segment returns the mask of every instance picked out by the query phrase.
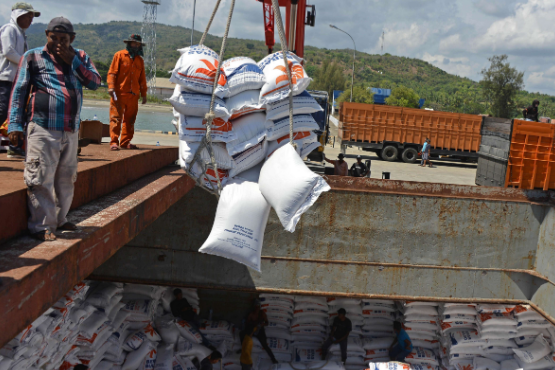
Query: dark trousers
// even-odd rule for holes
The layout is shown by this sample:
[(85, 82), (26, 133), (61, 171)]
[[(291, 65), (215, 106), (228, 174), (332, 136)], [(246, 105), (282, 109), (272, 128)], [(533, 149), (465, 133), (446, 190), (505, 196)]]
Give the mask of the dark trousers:
[(402, 362), (405, 360), (406, 356), (410, 354), (412, 352), (402, 347), (398, 344), (396, 344), (391, 350), (389, 354), (391, 359), (392, 360)]
[[(323, 344), (322, 347), (322, 356), (324, 360), (327, 356), (328, 352), (329, 349), (336, 339), (330, 336)], [(347, 350), (348, 338), (345, 338), (345, 339), (339, 342), (339, 344), (341, 352), (341, 360), (344, 364), (347, 358)]]
[[(9, 102), (11, 94), (11, 90), (14, 83), (7, 81), (0, 81), (0, 125), (4, 123), (8, 117), (9, 109)], [(22, 149), (23, 145), (23, 141), (21, 139), (16, 147)], [(10, 150), (17, 148), (10, 144), (9, 146)]]
[(241, 366), (242, 370), (252, 370), (253, 365), (251, 364), (249, 365), (241, 363)]

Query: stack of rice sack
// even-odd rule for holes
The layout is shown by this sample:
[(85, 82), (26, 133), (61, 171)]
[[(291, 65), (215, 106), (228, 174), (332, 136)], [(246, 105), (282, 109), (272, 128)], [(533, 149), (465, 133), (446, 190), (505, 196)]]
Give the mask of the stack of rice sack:
[[(338, 315), (337, 311), (341, 308), (346, 309), (346, 317), (351, 320), (352, 326), (352, 330), (348, 339), (346, 368), (350, 370), (357, 370), (365, 367), (365, 360), (364, 362), (365, 351), (362, 346), (362, 328), (364, 324), (364, 319), (360, 299), (334, 297), (328, 298), (329, 314), (329, 322), (330, 328), (334, 320)], [(330, 347), (329, 351), (331, 355), (331, 360), (341, 362), (341, 353), (339, 344), (335, 344)]]
[(295, 307), (292, 325), (291, 326), (291, 336), (293, 343), (295, 362), (306, 362), (317, 361), (321, 359), (321, 349), (323, 342), (328, 338), (328, 323), (329, 311), (326, 297), (304, 296), (295, 296)]
[[(266, 106), (267, 132), (267, 137), (269, 144), (267, 156), (271, 156), (275, 150), (288, 143), (290, 138), (289, 101), (289, 89), (287, 76), (282, 52), (269, 55), (257, 64), (266, 76), (266, 83), (262, 88), (260, 96), (260, 103)], [(305, 157), (312, 151), (320, 146), (317, 140), (317, 135), (312, 131), (320, 129), (318, 125), (310, 114), (322, 111), (320, 106), (310, 94), (305, 91), (311, 81), (301, 64), (302, 59), (289, 52), (287, 57), (292, 76), (293, 84), (293, 127), (294, 139), (298, 146), (297, 150), (301, 157)]]
[[(292, 322), (294, 307), (294, 296), (274, 294), (262, 294), (259, 296), (261, 303), (261, 309), (266, 313), (269, 323), (265, 329), (268, 340), (268, 345), (272, 351), (275, 357), (279, 361), (290, 362), (292, 359), (292, 351), (290, 329)], [(266, 362), (270, 359), (268, 355), (257, 338), (254, 338), (253, 352), (256, 352), (260, 358)]]
[(395, 338), (395, 334), (393, 328), (393, 323), (397, 317), (398, 311), (397, 307), (394, 301), (390, 300), (379, 300), (363, 299), (361, 304), (362, 308), (362, 314), (364, 318), (364, 326), (362, 327), (363, 347), (365, 351), (364, 361), (375, 363), (389, 361), (389, 348)]
[(466, 349), (464, 353), (450, 353), (450, 334), (461, 331), (477, 332), (478, 328), (478, 319), (475, 304), (445, 303), (440, 305), (440, 316), (441, 338), (440, 357), (444, 365), (453, 364), (458, 361), (467, 360), (472, 355), (478, 355), (479, 351), (475, 354), (468, 352), (472, 349)]
[(439, 366), (439, 338), (438, 333), (440, 329), (438, 323), (438, 303), (430, 302), (415, 302), (407, 301), (399, 304), (403, 313), (403, 325), (413, 344), (413, 352), (407, 356), (406, 361), (412, 364), (426, 366), (426, 365)]

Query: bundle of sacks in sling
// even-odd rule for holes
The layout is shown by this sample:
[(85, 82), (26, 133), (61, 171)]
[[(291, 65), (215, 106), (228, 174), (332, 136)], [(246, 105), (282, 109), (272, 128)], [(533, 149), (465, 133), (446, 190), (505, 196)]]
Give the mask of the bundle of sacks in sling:
[[(305, 90), (311, 81), (301, 63), (302, 59), (291, 53), (286, 56), (292, 75), (293, 112), (293, 137), (297, 149), (290, 145), (289, 95), (291, 91), (282, 52), (271, 54), (258, 63), (246, 57), (231, 58), (219, 66), (217, 53), (203, 45), (180, 49), (181, 55), (169, 81), (177, 84), (171, 102), (180, 138), (180, 164), (193, 177), (199, 179), (206, 187), (215, 189), (217, 185), (216, 173), (210, 167), (203, 176), (202, 166), (194, 159), (201, 141), (206, 135), (206, 113), (210, 111), (211, 96), (217, 69), (220, 70), (213, 109), (215, 116), (210, 136), (219, 177), (223, 187), (212, 232), (199, 251), (232, 259), (260, 272), (260, 257), (264, 232), (271, 206), (273, 207), (285, 229), (293, 233), (302, 214), (312, 206), (321, 193), (330, 189), (326, 182), (307, 168), (302, 159), (321, 145), (314, 131), (320, 128), (311, 115), (323, 109)], [(204, 148), (197, 156), (203, 165), (211, 164), (211, 155)]]
[[(197, 370), (199, 363), (214, 351), (203, 345), (203, 336), (225, 356), (226, 352), (240, 350), (239, 330), (225, 321), (202, 321), (200, 332), (187, 322), (172, 315), (170, 304), (174, 298), (173, 288), (157, 286), (117, 283), (81, 282), (0, 350), (0, 370), (44, 369), (49, 370), (70, 370), (79, 364), (84, 364), (91, 370)], [(198, 314), (199, 300), (196, 289), (181, 288), (182, 295)]]

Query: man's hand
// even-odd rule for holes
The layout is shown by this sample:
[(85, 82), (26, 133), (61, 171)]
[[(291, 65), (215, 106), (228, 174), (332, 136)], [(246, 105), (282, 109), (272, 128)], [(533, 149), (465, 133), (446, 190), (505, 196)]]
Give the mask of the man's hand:
[(108, 93), (112, 99), (117, 100), (116, 94), (114, 89), (110, 89), (109, 88)]
[(142, 103), (143, 105), (147, 103), (147, 96), (143, 96), (142, 99)]
[(24, 139), (24, 135), (23, 132), (19, 131), (13, 131), (8, 134), (9, 139), (12, 146), (17, 146), (19, 145), (19, 141), (20, 139), (22, 143)]
[(62, 44), (57, 44), (56, 47), (56, 53), (66, 64), (71, 65), (75, 56), (75, 52), (71, 46), (67, 47), (66, 45)]

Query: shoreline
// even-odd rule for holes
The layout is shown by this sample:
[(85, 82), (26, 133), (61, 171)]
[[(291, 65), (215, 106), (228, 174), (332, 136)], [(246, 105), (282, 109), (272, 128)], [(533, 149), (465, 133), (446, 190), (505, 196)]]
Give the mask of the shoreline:
[[(139, 103), (139, 112), (142, 110), (146, 110), (159, 112), (163, 112), (172, 113), (172, 106), (170, 105), (167, 106), (158, 104), (152, 104), (146, 103), (148, 104), (143, 105)], [(109, 109), (110, 104), (110, 100), (83, 99), (83, 106), (99, 108), (105, 108)]]

